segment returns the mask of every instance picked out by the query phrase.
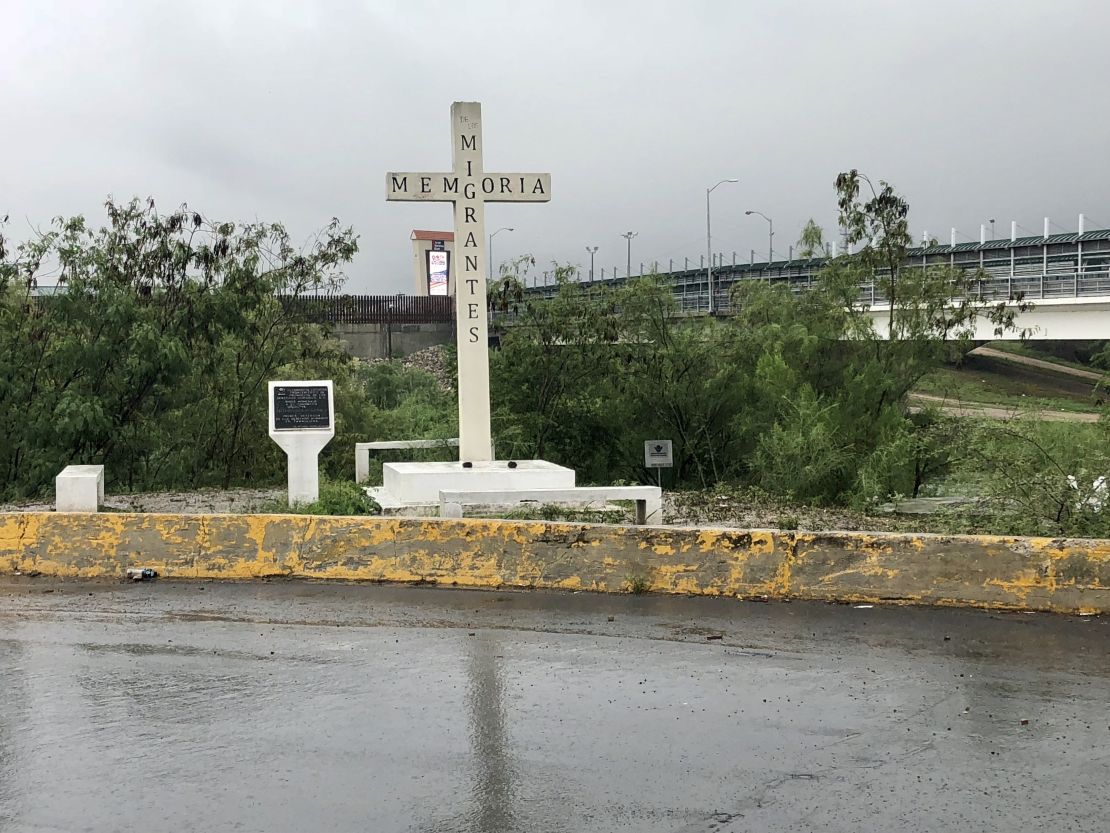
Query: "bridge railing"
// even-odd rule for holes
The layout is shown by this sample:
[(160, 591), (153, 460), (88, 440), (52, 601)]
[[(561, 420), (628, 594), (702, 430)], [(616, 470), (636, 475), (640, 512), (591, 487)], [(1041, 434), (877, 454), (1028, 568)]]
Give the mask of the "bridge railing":
[[(335, 296), (326, 298), (283, 298), (283, 302), (307, 320), (336, 324), (378, 324), (449, 323), (455, 320), (454, 298), (442, 296)], [(1013, 275), (984, 272), (985, 277), (972, 281), (966, 296), (974, 300), (993, 302), (1022, 298), (1029, 301), (1079, 297), (1110, 296), (1110, 265), (1063, 271), (1050, 262), (1048, 270), (1031, 271), (1026, 263)], [(704, 281), (686, 279), (674, 285), (673, 290), (680, 312), (684, 314), (704, 314), (709, 312), (709, 295)], [(731, 291), (733, 286), (745, 280), (762, 280), (758, 278), (738, 278), (723, 274), (714, 287), (714, 309), (725, 314), (732, 310)], [(867, 306), (888, 304), (887, 281), (880, 276), (878, 280), (861, 283), (857, 298), (859, 304)], [(770, 278), (771, 285), (785, 285), (796, 294), (807, 292), (818, 283), (813, 275), (801, 274)], [(516, 317), (510, 314), (495, 313), (491, 316), (500, 321), (510, 321)], [(963, 296), (953, 291), (953, 300), (960, 300)]]
[[(1018, 274), (999, 276), (985, 272), (986, 277), (972, 281), (967, 293), (952, 292), (952, 300), (961, 300), (966, 297), (972, 300), (993, 302), (1015, 300), (1019, 297), (1031, 301), (1079, 297), (1110, 296), (1110, 269), (1104, 266), (1080, 271), (1031, 271), (1026, 267)], [(731, 310), (731, 288), (745, 280), (759, 280), (775, 285), (786, 284), (794, 294), (806, 292), (817, 283), (812, 277), (798, 276), (788, 278), (773, 278), (769, 281), (757, 278), (723, 278), (715, 286), (714, 308), (724, 314)], [(708, 313), (709, 307), (709, 296), (704, 280), (698, 285), (687, 282), (675, 287), (674, 294), (680, 311), (684, 314)], [(888, 280), (880, 279), (860, 284), (857, 302), (866, 306), (888, 304)]]

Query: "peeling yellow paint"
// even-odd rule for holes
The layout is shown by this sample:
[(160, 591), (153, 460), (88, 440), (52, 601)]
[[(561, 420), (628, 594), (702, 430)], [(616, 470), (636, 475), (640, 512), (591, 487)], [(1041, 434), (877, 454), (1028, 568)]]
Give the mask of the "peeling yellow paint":
[(423, 582), (492, 588), (505, 586), (624, 592), (633, 579), (645, 581), (650, 590), (669, 593), (969, 605), (991, 608), (1030, 608), (1090, 613), (1110, 611), (1110, 541), (978, 536), (893, 535), (869, 533), (792, 533), (756, 530), (633, 527), (472, 519), (351, 518), (283, 515), (175, 515), (0, 513), (0, 573), (36, 571), (62, 577), (121, 577), (129, 566), (151, 566), (170, 578), (245, 579), (275, 575), (360, 581)]

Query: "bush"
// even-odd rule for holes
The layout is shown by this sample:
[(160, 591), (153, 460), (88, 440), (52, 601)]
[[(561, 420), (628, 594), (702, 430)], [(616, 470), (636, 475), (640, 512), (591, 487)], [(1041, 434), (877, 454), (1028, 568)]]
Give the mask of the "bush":
[[(212, 222), (183, 206), (168, 214), (158, 212), (152, 202), (107, 202), (108, 225), (94, 232), (81, 217), (63, 219), (11, 252), (0, 234), (0, 435), (0, 498), (28, 496), (48, 490), (53, 477), (67, 464), (104, 463), (110, 487), (136, 491), (164, 488), (275, 482), (280, 476), (283, 455), (266, 433), (268, 379), (342, 377), (349, 363), (320, 326), (304, 322), (290, 304), (310, 290), (338, 288), (343, 278), (339, 270), (357, 251), (355, 234), (334, 221), (307, 248), (298, 248), (280, 224)], [(40, 297), (33, 291), (47, 268), (62, 291)]]
[(785, 531), (796, 531), (799, 527), (799, 519), (797, 515), (793, 514), (785, 514), (779, 516), (777, 522), (778, 529)]
[(1110, 506), (1104, 493), (1094, 487), (1097, 480), (1110, 476), (1110, 419), (1104, 418), (1098, 424), (1089, 425), (1049, 422), (982, 422), (969, 431), (966, 440), (972, 477), (977, 480), (976, 489), (983, 498), (975, 511), (991, 515), (991, 525), (1013, 534), (1060, 536), (1110, 537)]
[(272, 512), (283, 513), (328, 516), (347, 516), (376, 515), (381, 513), (381, 506), (366, 494), (365, 489), (350, 481), (337, 481), (321, 479), (318, 500), (312, 503), (295, 505), (288, 508), (282, 501), (267, 508)]

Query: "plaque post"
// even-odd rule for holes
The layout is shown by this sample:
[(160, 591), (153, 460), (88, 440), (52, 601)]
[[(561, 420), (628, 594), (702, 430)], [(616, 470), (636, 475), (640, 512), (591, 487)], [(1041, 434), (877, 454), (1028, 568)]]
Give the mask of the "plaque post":
[(334, 436), (334, 393), (332, 380), (312, 380), (308, 381), (270, 381), (268, 393), (269, 415), (269, 436), (287, 453), (288, 475), (288, 505), (316, 502), (319, 497), (319, 474), (318, 457), (320, 452)]

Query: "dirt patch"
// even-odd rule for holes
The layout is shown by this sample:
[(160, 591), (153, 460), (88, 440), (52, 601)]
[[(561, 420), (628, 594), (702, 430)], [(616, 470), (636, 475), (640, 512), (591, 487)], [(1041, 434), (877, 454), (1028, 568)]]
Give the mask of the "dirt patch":
[(919, 393), (910, 393), (909, 398), (912, 404), (909, 410), (918, 412), (925, 406), (934, 406), (941, 412), (950, 416), (987, 419), (1010, 420), (1022, 418), (1030, 418), (1042, 421), (1088, 423), (1098, 423), (1101, 414), (1075, 411), (1036, 409), (1025, 410), (1013, 407), (993, 406), (954, 400), (943, 397)]

